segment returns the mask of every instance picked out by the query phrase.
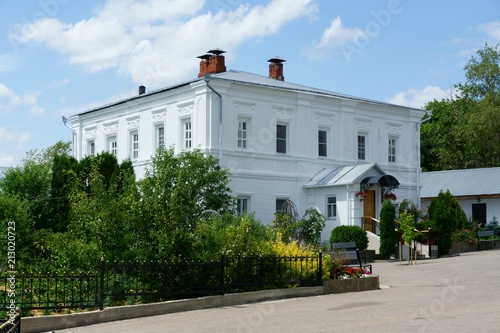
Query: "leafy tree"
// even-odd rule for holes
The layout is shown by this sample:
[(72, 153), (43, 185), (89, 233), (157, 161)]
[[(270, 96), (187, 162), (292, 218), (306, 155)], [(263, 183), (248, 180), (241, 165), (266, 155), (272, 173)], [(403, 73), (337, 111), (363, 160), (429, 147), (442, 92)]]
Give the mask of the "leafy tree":
[(192, 256), (193, 233), (197, 226), (202, 212), (209, 210), (213, 210), (222, 214), (233, 211), (234, 201), (228, 186), (229, 178), (228, 171), (221, 168), (217, 159), (211, 155), (205, 156), (200, 150), (186, 151), (175, 156), (173, 147), (158, 152), (153, 158), (144, 178), (138, 183), (141, 196), (141, 200), (137, 202), (134, 210), (136, 214), (135, 222), (136, 228), (141, 234), (141, 246), (149, 250), (149, 255), (164, 260), (185, 258)]
[(311, 245), (314, 247), (319, 247), (321, 242), (321, 232), (325, 226), (326, 218), (314, 208), (308, 208), (300, 221), (299, 226), (299, 238), (307, 244)]
[(50, 189), (51, 177), (50, 166), (43, 164), (38, 164), (32, 161), (26, 160), (23, 165), (8, 170), (5, 175), (0, 181), (0, 187), (2, 195), (14, 197), (26, 203), (30, 213), (30, 215), (34, 222), (35, 229), (50, 228), (51, 211), (49, 202), (50, 196)]
[(457, 93), (449, 98), (439, 101), (435, 100), (427, 104), (425, 108), (433, 111), (431, 120), (424, 122), (421, 127), (421, 145), (422, 169), (428, 171), (471, 168), (494, 167), (500, 166), (500, 51), (497, 47), (490, 47), (486, 44), (484, 48), (477, 52), (477, 57), (472, 57), (464, 68), (466, 81), (455, 86)]
[(4, 260), (7, 258), (8, 240), (8, 231), (15, 233), (16, 257), (22, 258), (24, 253), (28, 252), (31, 245), (33, 230), (33, 220), (30, 215), (30, 208), (28, 202), (19, 198), (15, 195), (11, 196), (0, 193), (0, 259)]
[(63, 232), (67, 230), (69, 208), (68, 194), (69, 196), (69, 189), (67, 185), (69, 184), (69, 178), (68, 171), (72, 170), (75, 171), (78, 167), (78, 161), (72, 157), (65, 154), (54, 156), (52, 168), (51, 196), (52, 212), (52, 219), (53, 221), (51, 225), (53, 230)]
[(395, 219), (395, 208), (391, 200), (384, 200), (380, 214), (380, 246), (379, 251), (381, 256), (387, 259), (389, 259), (391, 255), (396, 255), (396, 245), (398, 237), (395, 230), (396, 226)]
[[(91, 164), (91, 170), (88, 180), (70, 170), (70, 180), (71, 186), (69, 199), (70, 207), (69, 218), (70, 216), (69, 230), (76, 238), (96, 250), (89, 252), (99, 254), (93, 260), (97, 263), (100, 257), (108, 259), (124, 259), (128, 250), (134, 247), (135, 242), (130, 220), (133, 203), (137, 200), (135, 181), (133, 173), (124, 171), (111, 183), (107, 183), (105, 176), (99, 173), (99, 165), (102, 159), (92, 159)], [(89, 181), (90, 194), (83, 183)], [(118, 184), (125, 185), (123, 191), (118, 191)]]
[(448, 189), (446, 192), (440, 191), (438, 197), (432, 200), (428, 210), (429, 216), (438, 231), (438, 237), (439, 255), (446, 255), (452, 247), (452, 236), (454, 232), (467, 226), (467, 219), (465, 214), (456, 199), (451, 194)]
[(471, 58), (464, 68), (466, 79), (466, 83), (470, 88), (473, 96), (479, 99), (491, 97), (498, 97), (498, 93), (500, 93), (500, 53), (498, 49), (498, 45), (495, 47), (489, 47), (487, 43), (486, 43), (484, 48), (477, 51), (477, 57), (472, 56)]
[(69, 152), (70, 143), (60, 141), (52, 146), (42, 149), (36, 149), (28, 152), (20, 165), (7, 171), (4, 178), (0, 179), (0, 193), (7, 196), (15, 197), (19, 200), (26, 202), (29, 212), (30, 217), (32, 218), (35, 229), (48, 229), (52, 227), (52, 209), (50, 201), (51, 197), (52, 165), (55, 156)]
[(414, 223), (418, 223), (422, 217), (422, 213), (419, 211), (417, 206), (410, 200), (406, 198), (400, 202), (398, 209), (399, 213), (399, 217), (400, 216), (404, 213), (413, 216), (414, 222)]

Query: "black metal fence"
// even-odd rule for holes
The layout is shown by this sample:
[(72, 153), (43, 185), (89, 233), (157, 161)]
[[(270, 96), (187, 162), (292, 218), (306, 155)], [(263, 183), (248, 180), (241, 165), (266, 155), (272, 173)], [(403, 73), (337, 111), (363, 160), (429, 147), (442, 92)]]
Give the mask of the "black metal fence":
[[(311, 257), (302, 256), (290, 257), (237, 257), (221, 256), (220, 260), (206, 261), (187, 260), (178, 262), (101, 262), (99, 271), (94, 273), (66, 275), (50, 275), (28, 276), (20, 274), (15, 277), (15, 305), (23, 310), (44, 309), (52, 309), (103, 308), (107, 306), (126, 302), (145, 303), (210, 295), (222, 295), (226, 293), (281, 287), (289, 285), (298, 286), (322, 285), (322, 258), (321, 254)], [(7, 310), (12, 300), (12, 276), (0, 276), (0, 310)]]

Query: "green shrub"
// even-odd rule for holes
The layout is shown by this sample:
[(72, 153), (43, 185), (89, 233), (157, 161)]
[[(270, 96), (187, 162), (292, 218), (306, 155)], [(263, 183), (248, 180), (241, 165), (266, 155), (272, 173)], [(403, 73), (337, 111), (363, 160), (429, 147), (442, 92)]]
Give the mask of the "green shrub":
[(465, 214), (461, 208), (457, 200), (451, 194), (449, 190), (445, 192), (440, 191), (438, 197), (432, 200), (428, 210), (430, 219), (434, 222), (435, 226), (439, 233), (438, 250), (440, 255), (447, 255), (452, 245), (452, 236), (454, 232), (467, 226), (468, 222)]
[(396, 255), (396, 245), (398, 237), (395, 230), (396, 226), (395, 220), (395, 207), (390, 200), (386, 200), (383, 204), (380, 215), (380, 246), (379, 250), (382, 257), (389, 259), (391, 255)]
[(347, 242), (353, 241), (356, 242), (356, 245), (359, 250), (365, 250), (368, 245), (368, 239), (367, 234), (365, 230), (358, 226), (347, 226), (339, 226), (333, 229), (331, 235), (330, 239), (330, 243)]
[(492, 220), (488, 222), (489, 223), (485, 226), (484, 230), (493, 230), (495, 235), (498, 236), (500, 236), (500, 227), (498, 224), (498, 222), (496, 216), (493, 216)]
[(419, 211), (417, 206), (410, 200), (405, 198), (400, 202), (398, 210), (399, 210), (399, 215), (400, 217), (402, 213), (406, 213), (408, 215), (412, 215), (414, 220), (414, 223), (418, 223), (422, 218), (422, 213)]
[(300, 222), (299, 238), (307, 244), (311, 245), (315, 247), (319, 247), (321, 240), (321, 233), (325, 225), (325, 217), (321, 214), (314, 208), (308, 208)]

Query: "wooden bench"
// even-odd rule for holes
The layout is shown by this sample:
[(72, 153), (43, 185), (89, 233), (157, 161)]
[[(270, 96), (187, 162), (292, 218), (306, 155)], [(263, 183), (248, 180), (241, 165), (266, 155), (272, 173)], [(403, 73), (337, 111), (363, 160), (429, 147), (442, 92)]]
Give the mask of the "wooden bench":
[(352, 242), (347, 242), (331, 243), (331, 248), (332, 252), (334, 252), (336, 256), (342, 259), (348, 259), (350, 264), (347, 266), (355, 267), (359, 265), (360, 269), (368, 268), (371, 274), (373, 273), (371, 264), (367, 264), (366, 256), (365, 252), (358, 249), (355, 242), (351, 241)]
[(478, 252), (480, 249), (480, 244), (485, 244), (485, 250), (489, 249), (488, 248), (488, 243), (489, 245), (492, 241), (493, 243), (493, 249), (496, 248), (496, 241), (498, 240), (497, 238), (493, 239), (485, 240), (481, 240), (481, 238), (486, 237), (495, 236), (494, 231), (492, 230), (482, 230), (484, 231), (479, 231), (477, 232), (478, 240)]

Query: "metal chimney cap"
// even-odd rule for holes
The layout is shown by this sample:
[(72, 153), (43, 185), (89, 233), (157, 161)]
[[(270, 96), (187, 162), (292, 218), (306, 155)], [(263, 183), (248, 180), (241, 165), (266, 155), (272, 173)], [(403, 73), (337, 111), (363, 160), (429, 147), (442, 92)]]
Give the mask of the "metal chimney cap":
[(205, 60), (210, 58), (210, 55), (209, 54), (205, 54), (197, 57), (198, 58)]
[(268, 62), (277, 63), (281, 63), (286, 61), (286, 60), (278, 56), (276, 56), (268, 60)]
[(215, 55), (219, 55), (223, 53), (225, 53), (227, 52), (220, 49), (221, 48), (217, 48), (215, 49), (209, 50), (208, 53), (215, 54)]

